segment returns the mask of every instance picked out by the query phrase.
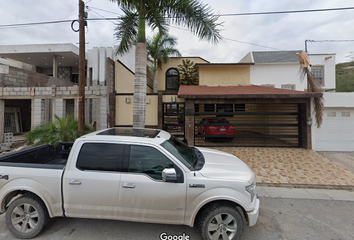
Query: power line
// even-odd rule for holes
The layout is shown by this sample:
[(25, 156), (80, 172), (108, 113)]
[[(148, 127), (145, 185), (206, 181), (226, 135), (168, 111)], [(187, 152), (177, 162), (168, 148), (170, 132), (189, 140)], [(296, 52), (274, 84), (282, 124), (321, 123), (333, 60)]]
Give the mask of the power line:
[(92, 9), (92, 8), (88, 6), (86, 7), (88, 11), (90, 11), (99, 16), (102, 17), (102, 18), (107, 20), (114, 24), (116, 23), (111, 20), (109, 20), (105, 17), (93, 10)]
[[(282, 49), (276, 48), (258, 44), (250, 42), (243, 41), (227, 38), (224, 37), (223, 39), (230, 41), (246, 44), (260, 47), (276, 50), (281, 51), (285, 51)], [(186, 31), (190, 32), (189, 31), (189, 30), (184, 28), (173, 26), (171, 26), (169, 27), (173, 28)]]
[(307, 53), (308, 49), (307, 44), (308, 42), (312, 43), (311, 42), (315, 43), (316, 42), (320, 43), (327, 42), (354, 42), (354, 40), (312, 40), (309, 39), (305, 40), (305, 50)]
[(354, 40), (306, 40), (309, 42), (354, 42)]
[(93, 9), (105, 12), (110, 13), (117, 15), (120, 15), (118, 13), (106, 10), (94, 7), (92, 7), (90, 6), (91, 9)]
[[(237, 16), (258, 15), (280, 14), (302, 13), (313, 12), (335, 11), (352, 10), (354, 9), (354, 7), (346, 7), (344, 8), (336, 8), (320, 9), (298, 10), (283, 11), (265, 12), (240, 13), (230, 14), (219, 14), (218, 16), (226, 17), (229, 16)], [(71, 22), (74, 20), (72, 19), (70, 20), (62, 20), (56, 21), (38, 22), (27, 23), (17, 24), (12, 24), (0, 25), (0, 28), (19, 27), (32, 26), (37, 25), (54, 24)], [(95, 18), (87, 19), (87, 20), (92, 21), (109, 20), (107, 21), (116, 20), (120, 20), (121, 18), (122, 17), (107, 18), (103, 17), (105, 18)], [(92, 7), (90, 7), (90, 8), (108, 12), (116, 14), (116, 13), (101, 9)], [(167, 18), (174, 18), (172, 17), (164, 17)]]
[(236, 42), (250, 45), (261, 47), (271, 49), (281, 51), (285, 51), (282, 49), (271, 47), (269, 47), (267, 46), (254, 43), (242, 41), (233, 39), (225, 38), (223, 38), (223, 39)]
[(0, 25), (0, 28), (17, 27), (22, 27), (29, 26), (40, 25), (51, 24), (66, 23), (74, 21), (72, 20), (60, 20), (58, 21), (39, 22), (25, 23), (18, 24), (14, 24)]
[(280, 11), (276, 11), (272, 12), (271, 11), (267, 12), (258, 12), (244, 13), (226, 14), (221, 14), (218, 16), (225, 16), (223, 17), (230, 16), (240, 16), (257, 15), (261, 15), (280, 14), (287, 14), (298, 13), (317, 12), (334, 11), (353, 10), (354, 8), (354, 7), (346, 7), (342, 8), (336, 8), (318, 9), (299, 10)]

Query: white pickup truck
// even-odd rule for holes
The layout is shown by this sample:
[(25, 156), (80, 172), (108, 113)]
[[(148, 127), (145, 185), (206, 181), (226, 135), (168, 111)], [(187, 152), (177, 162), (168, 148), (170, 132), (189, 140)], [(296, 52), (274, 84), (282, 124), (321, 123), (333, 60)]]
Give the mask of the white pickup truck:
[(39, 234), (52, 217), (64, 217), (107, 219), (168, 224), (179, 224), (199, 227), (203, 239), (237, 239), (241, 236), (244, 223), (252, 226), (256, 224), (259, 212), (259, 200), (256, 193), (255, 175), (247, 165), (235, 156), (219, 151), (203, 148), (189, 147), (164, 131), (147, 129), (111, 128), (86, 135), (76, 140), (73, 145), (63, 144), (56, 148), (49, 146), (39, 146), (0, 157), (0, 213), (6, 213), (5, 219), (9, 230), (18, 238), (33, 238)]

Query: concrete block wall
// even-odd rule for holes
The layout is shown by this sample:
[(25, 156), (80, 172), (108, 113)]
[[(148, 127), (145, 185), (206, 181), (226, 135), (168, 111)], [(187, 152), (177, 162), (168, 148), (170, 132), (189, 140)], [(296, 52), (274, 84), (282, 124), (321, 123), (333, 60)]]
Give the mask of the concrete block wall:
[[(32, 99), (32, 105), (31, 128), (37, 126), (46, 122), (46, 119), (49, 119), (49, 113), (52, 120), (56, 115), (62, 118), (66, 116), (66, 99), (74, 99), (75, 106), (74, 109), (74, 114), (76, 118), (78, 115), (78, 106), (77, 102), (78, 92), (78, 85), (65, 87), (55, 87), (57, 86), (49, 87), (0, 87), (0, 118), (4, 115), (4, 111), (1, 111), (1, 101), (16, 99)], [(92, 99), (93, 104), (92, 115), (92, 120), (96, 123), (97, 129), (103, 129), (109, 127), (107, 115), (109, 111), (108, 100), (109, 95), (107, 90), (107, 86), (99, 86), (89, 86), (85, 87), (85, 99)], [(3, 128), (4, 124), (0, 122), (0, 124)], [(3, 137), (0, 134), (0, 142)], [(51, 104), (47, 103), (52, 99)], [(0, 127), (0, 132), (4, 132)], [(85, 111), (89, 111), (87, 107)], [(48, 107), (46, 109), (46, 102)]]
[(6, 86), (23, 87), (27, 86), (27, 79), (28, 77), (27, 72), (21, 69), (17, 69), (15, 68), (9, 67), (8, 74), (0, 74), (3, 76), (0, 76), (0, 85), (4, 87)]
[(44, 99), (33, 99), (33, 105), (32, 110), (33, 108), (32, 119), (32, 127), (35, 127), (39, 125), (44, 123), (45, 119), (45, 111), (44, 113), (45, 107), (45, 103)]
[(60, 98), (56, 98), (58, 99), (54, 99), (54, 111), (53, 111), (55, 115), (56, 115), (61, 118), (65, 117), (66, 107), (65, 102), (64, 104), (64, 99)]

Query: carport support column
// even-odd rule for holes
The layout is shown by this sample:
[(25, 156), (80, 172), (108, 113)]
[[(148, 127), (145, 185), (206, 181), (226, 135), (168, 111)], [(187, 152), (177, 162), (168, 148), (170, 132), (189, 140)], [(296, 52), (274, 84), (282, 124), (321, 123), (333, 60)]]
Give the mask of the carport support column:
[(4, 141), (4, 118), (5, 106), (5, 102), (4, 100), (0, 100), (0, 143), (3, 143)]
[(194, 113), (194, 101), (192, 100), (187, 100), (186, 98), (185, 107), (185, 137), (188, 142), (189, 147), (190, 146), (194, 146), (194, 136), (195, 132), (194, 127), (195, 118)]

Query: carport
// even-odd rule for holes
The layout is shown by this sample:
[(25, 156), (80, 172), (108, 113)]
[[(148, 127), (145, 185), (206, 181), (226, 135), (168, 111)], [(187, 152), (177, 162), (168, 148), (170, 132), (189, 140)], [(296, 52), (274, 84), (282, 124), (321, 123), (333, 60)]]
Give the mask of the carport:
[[(185, 137), (190, 145), (214, 147), (236, 146), (253, 147), (293, 147), (311, 149), (311, 128), (308, 123), (310, 119), (311, 98), (320, 95), (319, 93), (296, 91), (251, 85), (246, 86), (179, 86), (178, 98), (185, 98)], [(217, 132), (203, 131), (203, 129), (209, 128), (214, 129), (218, 127), (222, 129), (233, 128), (235, 131), (230, 135), (225, 135)], [(204, 120), (208, 118), (224, 118), (223, 123), (206, 123)]]

